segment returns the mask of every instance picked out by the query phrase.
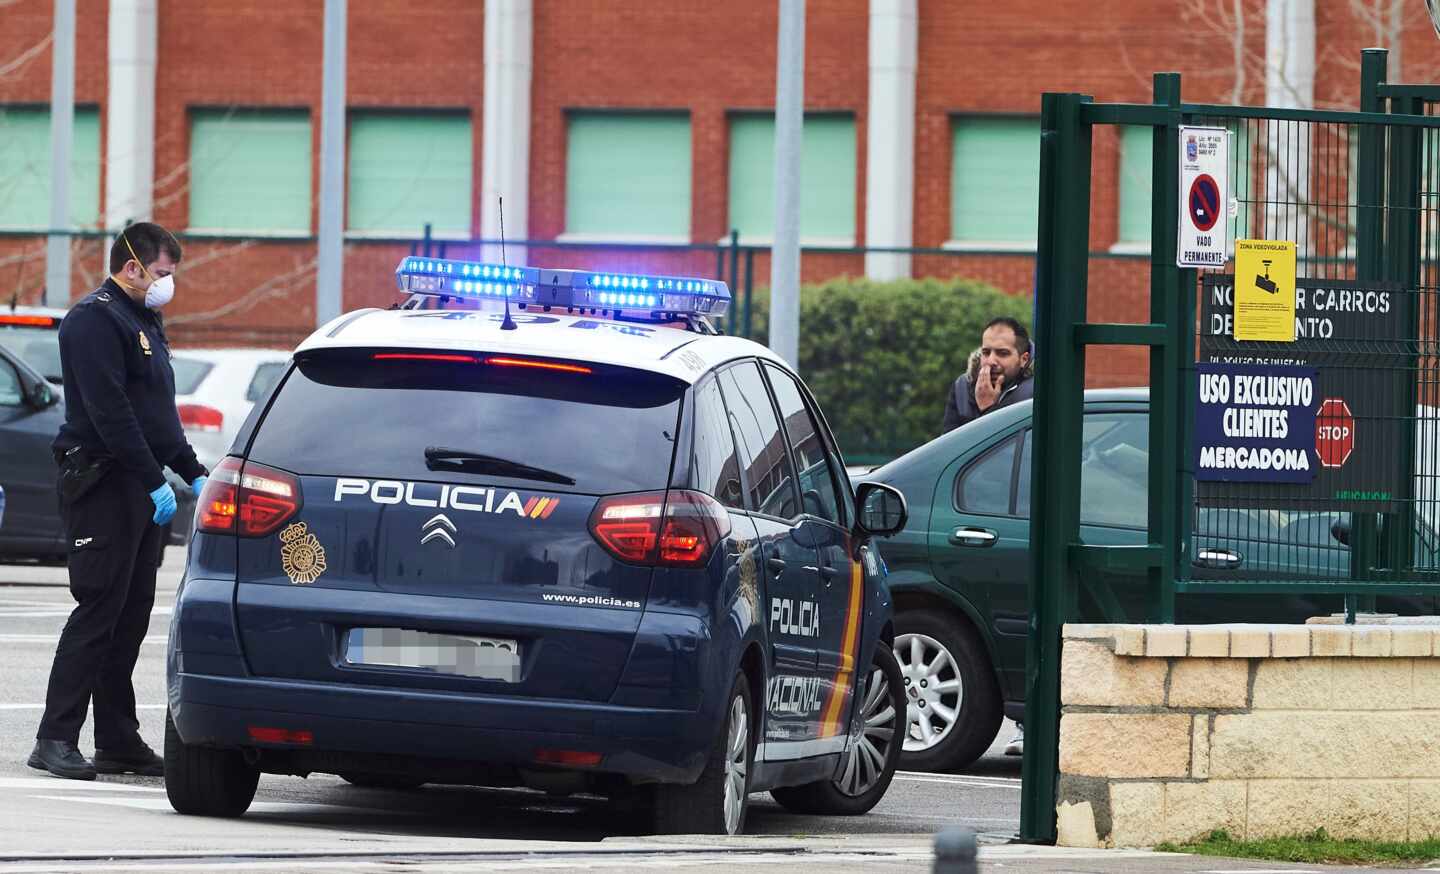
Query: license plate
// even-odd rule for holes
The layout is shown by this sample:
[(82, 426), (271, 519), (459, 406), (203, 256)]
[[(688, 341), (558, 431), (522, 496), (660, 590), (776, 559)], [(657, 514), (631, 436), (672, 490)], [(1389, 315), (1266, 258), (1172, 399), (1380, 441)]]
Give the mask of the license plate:
[(346, 633), (345, 662), (351, 665), (373, 667), (398, 667), (443, 674), (497, 680), (511, 683), (520, 682), (520, 653), (517, 641), (511, 639), (449, 635), (399, 628), (355, 628)]

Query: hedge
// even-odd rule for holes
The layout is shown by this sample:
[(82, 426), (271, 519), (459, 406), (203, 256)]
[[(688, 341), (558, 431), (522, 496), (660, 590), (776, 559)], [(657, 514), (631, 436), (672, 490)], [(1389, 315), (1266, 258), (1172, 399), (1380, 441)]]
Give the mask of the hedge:
[[(969, 353), (979, 346), (983, 325), (995, 316), (1011, 316), (1029, 327), (1032, 307), (1028, 298), (1011, 295), (985, 283), (966, 279), (912, 279), (882, 282), (858, 278), (843, 278), (801, 288), (799, 372), (817, 398), (850, 464), (888, 460), (939, 435), (948, 390), (964, 369)], [(769, 290), (756, 288), (752, 305), (752, 338), (764, 344), (768, 339)], [(743, 302), (737, 294), (727, 332), (740, 333)]]

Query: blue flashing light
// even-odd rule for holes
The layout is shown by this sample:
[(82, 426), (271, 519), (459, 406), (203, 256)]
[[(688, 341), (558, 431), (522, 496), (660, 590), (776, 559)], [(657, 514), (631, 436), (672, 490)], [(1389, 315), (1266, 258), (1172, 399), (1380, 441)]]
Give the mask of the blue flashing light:
[(408, 293), (490, 300), (509, 298), (525, 303), (540, 303), (573, 309), (614, 311), (635, 319), (698, 315), (718, 316), (727, 313), (731, 295), (724, 282), (709, 279), (515, 267), (477, 262), (411, 256), (401, 259), (395, 273), (400, 290)]

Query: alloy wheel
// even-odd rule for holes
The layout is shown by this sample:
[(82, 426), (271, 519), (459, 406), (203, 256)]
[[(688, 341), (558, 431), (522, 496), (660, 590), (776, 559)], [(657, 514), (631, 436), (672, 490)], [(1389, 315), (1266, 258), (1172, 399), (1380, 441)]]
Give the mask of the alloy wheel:
[(835, 786), (842, 792), (853, 797), (863, 795), (873, 787), (883, 774), (891, 746), (894, 742), (899, 717), (892, 703), (889, 681), (878, 666), (872, 666), (862, 706), (863, 732), (858, 741), (850, 746), (845, 767)]
[(957, 665), (948, 649), (933, 637), (921, 634), (901, 634), (896, 637), (893, 649), (901, 670), (907, 703), (907, 728), (903, 748), (904, 752), (919, 752), (931, 749), (948, 737), (960, 713), (964, 692)]
[(744, 696), (735, 696), (730, 709), (727, 737), (724, 788), (724, 817), (726, 834), (738, 833), (747, 795), (748, 745), (748, 708)]

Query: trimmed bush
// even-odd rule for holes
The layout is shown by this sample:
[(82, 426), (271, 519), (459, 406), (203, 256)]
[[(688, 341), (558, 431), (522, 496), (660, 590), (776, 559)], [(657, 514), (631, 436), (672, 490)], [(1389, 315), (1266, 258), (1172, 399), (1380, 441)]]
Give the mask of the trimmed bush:
[[(949, 388), (964, 369), (969, 353), (979, 347), (984, 324), (996, 316), (1010, 316), (1030, 327), (1031, 300), (1011, 295), (982, 282), (965, 279), (914, 279), (880, 282), (859, 278), (843, 278), (801, 288), (799, 371), (818, 400), (849, 464), (888, 460), (938, 436)], [(768, 342), (769, 289), (755, 289), (751, 337), (761, 343)], [(741, 334), (743, 302), (737, 293), (725, 331)]]

